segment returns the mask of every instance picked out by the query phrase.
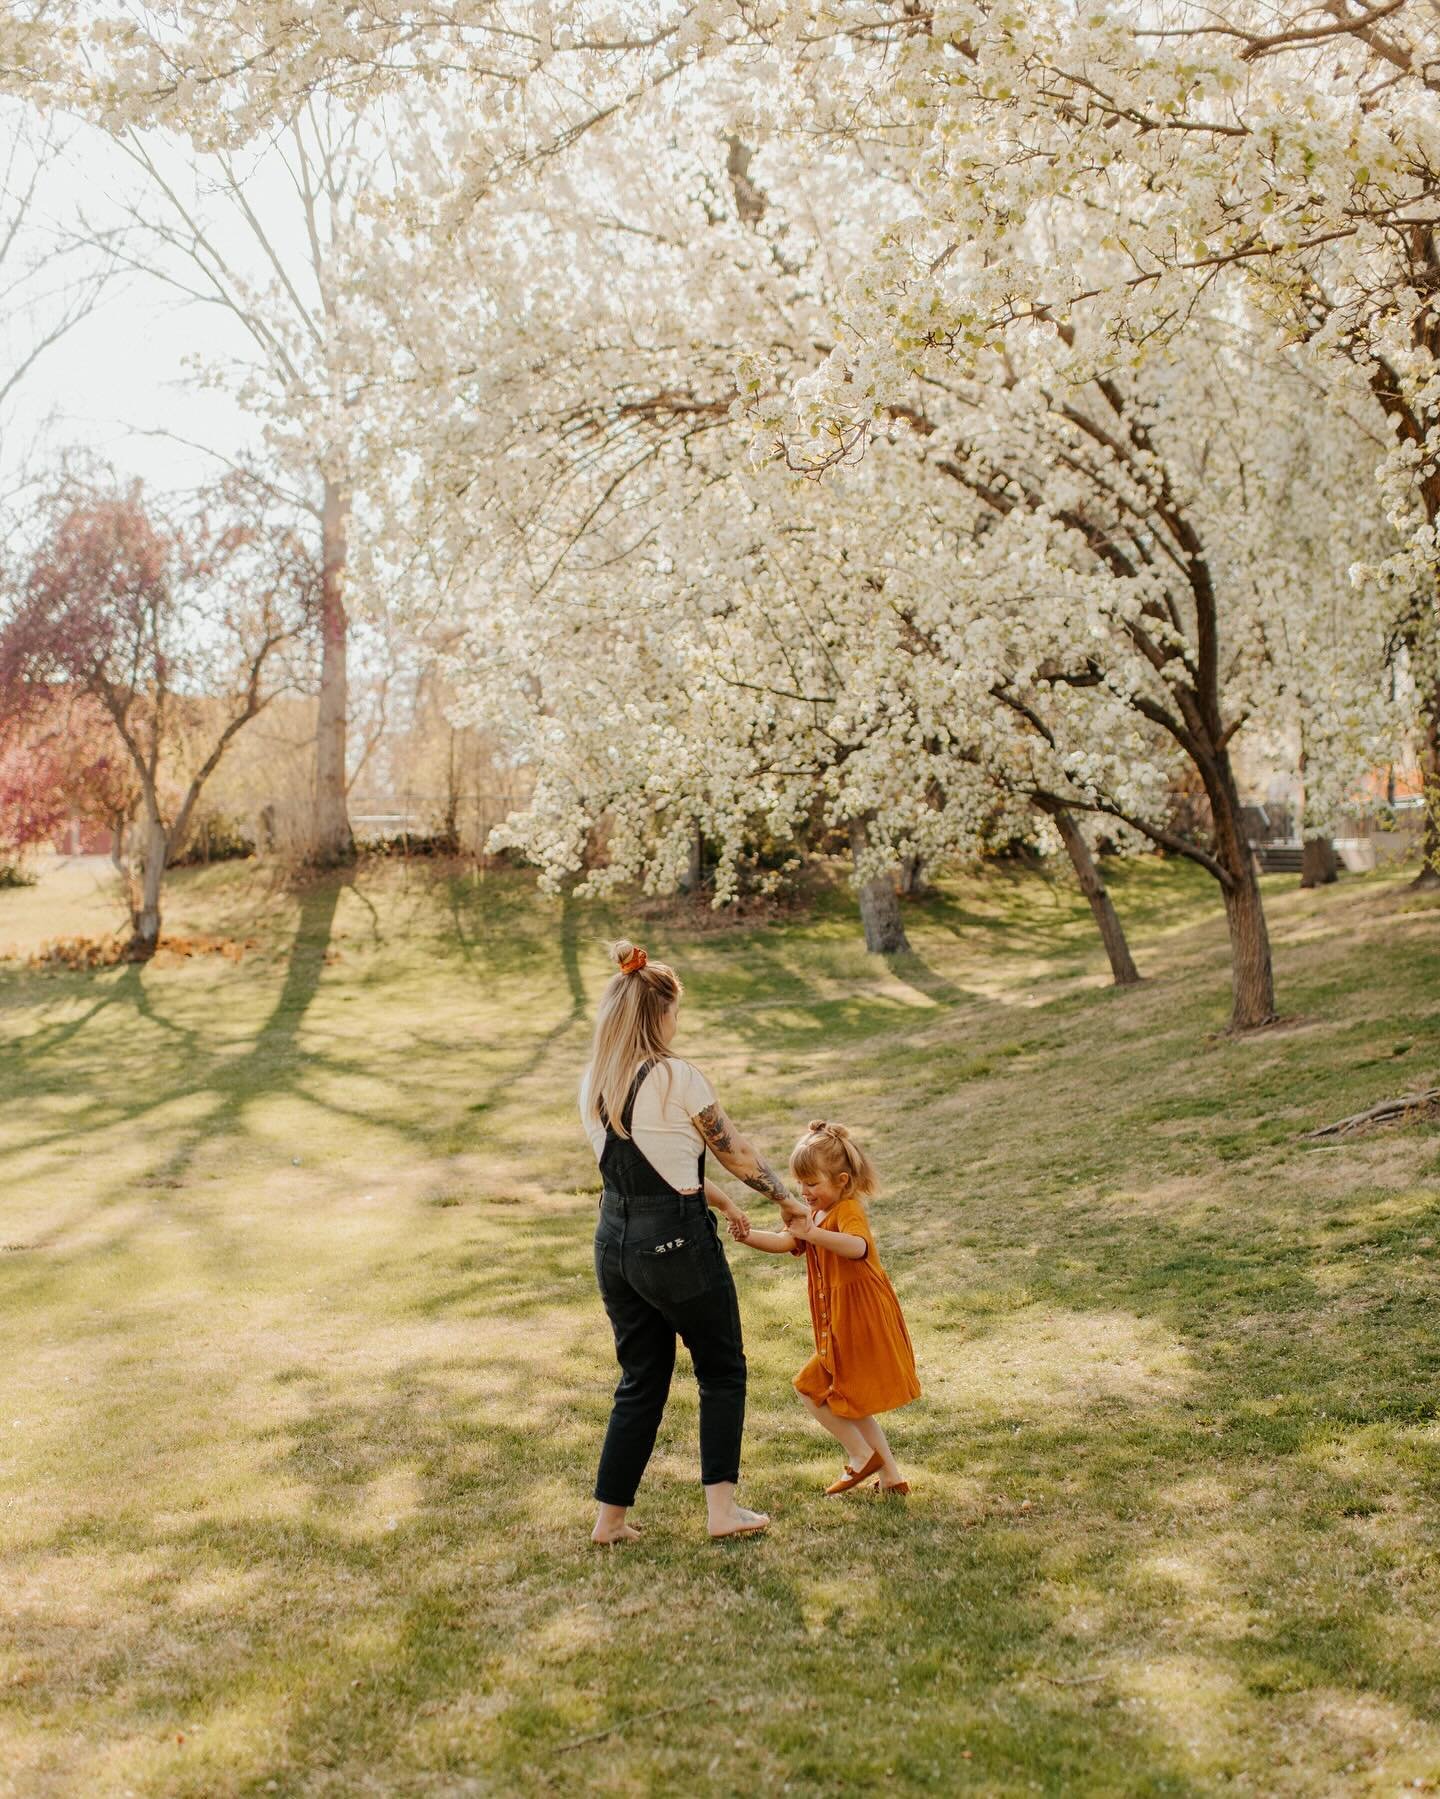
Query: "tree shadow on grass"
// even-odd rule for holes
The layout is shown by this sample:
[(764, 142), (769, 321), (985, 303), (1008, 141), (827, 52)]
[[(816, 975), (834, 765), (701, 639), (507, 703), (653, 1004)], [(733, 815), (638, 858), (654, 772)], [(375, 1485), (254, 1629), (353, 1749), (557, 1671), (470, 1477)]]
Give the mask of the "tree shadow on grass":
[(957, 1006), (973, 1003), (975, 996), (940, 974), (918, 953), (912, 952), (886, 955), (883, 960), (892, 974), (941, 1006)]
[[(88, 1119), (71, 1118), (54, 1134), (28, 1139), (22, 1147), (35, 1148), (125, 1120), (137, 1119), (181, 1096), (208, 1089), (215, 1079), (245, 1090), (227, 1094), (218, 1091), (214, 1109), (176, 1152), (183, 1162), (221, 1114), (238, 1114), (252, 1098), (282, 1083), (294, 1058), (295, 1041), (304, 1017), (318, 990), (340, 893), (339, 883), (330, 880), (311, 889), (304, 897), (282, 988), (268, 1019), (260, 1027), (251, 1049), (239, 1061), (214, 1055), (201, 1028), (182, 1025), (157, 1009), (147, 988), (144, 968), (131, 964), (119, 972), (109, 993), (79, 1022), (87, 1023), (107, 1007), (124, 1004), (175, 1040), (180, 1056), (174, 1079), (154, 1095), (116, 1103), (97, 1097), (90, 1104)], [(58, 1035), (41, 1034), (39, 1042), (25, 1046), (30, 1062), (43, 1061), (74, 1034), (74, 1027), (63, 1027)], [(103, 1055), (113, 1056), (113, 1046), (104, 1045)]]
[[(320, 1079), (367, 1074), (367, 1068), (334, 1053), (299, 1049), (300, 1030), (320, 988), (344, 880), (316, 882), (304, 895), (281, 989), (248, 1048), (238, 1057), (215, 1051), (202, 1027), (179, 1024), (155, 1008), (141, 967), (130, 966), (121, 973), (105, 1003), (110, 1006), (128, 1005), (173, 1041), (175, 1059), (170, 1077), (157, 1082), (152, 1074), (140, 1095), (113, 1099), (95, 1091), (80, 1111), (70, 1107), (56, 1128), (14, 1141), (16, 1150), (31, 1152), (59, 1143), (72, 1150), (87, 1136), (124, 1124), (138, 1124), (175, 1101), (207, 1094), (209, 1101), (200, 1116), (182, 1129), (147, 1184), (162, 1187), (182, 1186), (196, 1153), (211, 1140), (239, 1135), (251, 1108), (271, 1096), (285, 1092), (343, 1115), (346, 1110), (318, 1092)], [(92, 1254), (113, 1255), (146, 1225), (143, 1213), (92, 1247)], [(40, 1235), (32, 1247), (42, 1252), (58, 1248), (80, 1220), (74, 1213)], [(112, 1207), (134, 1192), (128, 1183), (105, 1195), (95, 1191), (92, 1178), (83, 1216)], [(383, 1121), (404, 1134), (419, 1135), (403, 1106), (391, 1104)], [(112, 1074), (113, 1044), (97, 1044), (97, 1077)], [(195, 1215), (208, 1231), (218, 1230), (220, 1222), (207, 1213)], [(8, 1280), (25, 1282), (21, 1270), (7, 1268)], [(368, 1124), (377, 1118), (373, 1107), (360, 1114)], [(43, 1268), (34, 1276), (44, 1284), (52, 1278)], [(76, 1073), (72, 1059), (66, 1071), (73, 1085)]]
[[(242, 1138), (253, 1110), (280, 1094), (373, 1129), (377, 1125), (437, 1153), (451, 1153), (471, 1145), (460, 1136), (427, 1128), (423, 1106), (410, 1107), (397, 1091), (407, 1077), (401, 1070), (389, 1077), (386, 1102), (348, 1105), (337, 1096), (347, 1081), (369, 1084), (377, 1077), (373, 1062), (301, 1040), (304, 1025), (323, 983), (339, 902), (350, 881), (342, 876), (315, 883), (304, 892), (281, 986), (268, 1013), (238, 1055), (217, 1050), (202, 1027), (178, 1023), (154, 1006), (142, 968), (128, 967), (86, 1017), (127, 1004), (170, 1039), (174, 1064), (167, 1079), (150, 1078), (139, 1096), (108, 1097), (102, 1078), (113, 1076), (113, 1043), (95, 1043), (96, 1083), (83, 1107), (69, 1107), (55, 1127), (15, 1140), (15, 1147), (29, 1153), (59, 1144), (73, 1152), (87, 1135), (143, 1121), (176, 1100), (200, 1097), (204, 1106), (179, 1129), (146, 1184), (161, 1188), (184, 1187), (196, 1155), (208, 1144)], [(537, 1037), (517, 1061), (509, 1055), (468, 1111), (479, 1116), (491, 1109), (497, 1096), (530, 1077), (585, 1020), (586, 997), (579, 959), (579, 911), (569, 903), (562, 907), (558, 950), (570, 1004), (556, 1023)], [(38, 1291), (53, 1286), (53, 1269), (36, 1267), (30, 1280), (19, 1263), (7, 1267), (7, 1290), (18, 1299), (38, 1280)], [(36, 1253), (54, 1250), (73, 1232), (83, 1215), (71, 1213), (28, 1245)], [(111, 1231), (93, 1253), (113, 1255), (146, 1225), (143, 1213)], [(134, 1196), (134, 1183), (123, 1183), (106, 1198), (95, 1191), (91, 1176), (83, 1217)], [(206, 1209), (193, 1216), (211, 1234), (222, 1230), (223, 1220)], [(38, 1092), (49, 1091), (43, 1057), (37, 1056), (32, 1081)], [(433, 1044), (435, 1054), (453, 1053), (456, 1046), (449, 1039)], [(68, 1024), (58, 1044), (68, 1044), (79, 1028)], [(75, 1072), (73, 1052), (65, 1067), (73, 1086)], [(423, 1083), (423, 1068), (412, 1079)]]
[[(644, 1496), (645, 1547), (610, 1557), (587, 1548), (585, 1494), (614, 1376), (577, 1207), (439, 1254), (376, 1261), (360, 1288), (385, 1295), (386, 1318), (449, 1326), (444, 1347), (363, 1348), (333, 1363), (311, 1351), (268, 1368), (278, 1401), (235, 1419), (258, 1446), (258, 1496), (222, 1518), (152, 1513), (139, 1486), (56, 1533), (47, 1556), (105, 1570), (111, 1632), (85, 1634), (42, 1606), (24, 1623), (31, 1715), (98, 1742), (187, 1739), (149, 1784), (168, 1793), (406, 1791), (473, 1781), (484, 1789), (732, 1791), (740, 1768), (751, 1790), (1019, 1791), (1207, 1794), (1223, 1776), (1258, 1790), (1339, 1791), (1357, 1731), (1422, 1732), (1436, 1722), (1435, 1653), (1418, 1647), (1433, 1526), (1404, 1496), (1383, 1402), (1425, 1340), (1422, 1309), (1329, 1318), (1313, 1281), (1314, 1245), (1245, 1249), (1160, 1218), (1072, 1214), (1029, 1261), (1032, 1298), (996, 1305), (953, 1268), (959, 1335), (916, 1334), (931, 1396), (893, 1421), (892, 1436), (917, 1487), (908, 1510), (863, 1494), (836, 1504), (817, 1492), (833, 1451), (794, 1411), (783, 1382), (804, 1326), (782, 1341), (773, 1328), (799, 1291), (746, 1292), (754, 1396), (745, 1492), (777, 1517), (771, 1540), (714, 1547), (701, 1536), (693, 1386), (682, 1368)], [(1377, 1219), (1353, 1202), (1343, 1216), (1357, 1263), (1381, 1251), (1407, 1265), (1430, 1222), (1422, 1207)], [(177, 1323), (172, 1361), (146, 1370), (162, 1395), (186, 1379), (184, 1329)], [(654, 1719), (670, 1705), (713, 1695), (721, 1704)], [(1276, 1305), (1267, 1337), (1245, 1325)]]
[[(93, 998), (87, 1009), (68, 1021), (42, 1027), (8, 1043), (4, 1050), (4, 1062), (16, 1073), (64, 1048), (109, 1007), (132, 996), (126, 978), (136, 971), (131, 967)], [(39, 1010), (53, 1005), (56, 996), (53, 990), (41, 984), (44, 977), (36, 977), (28, 992), (6, 991), (2, 1008), (8, 1012), (28, 1004)], [(84, 978), (93, 989), (98, 977), (92, 975)], [(7, 1086), (14, 1077), (12, 1073), (7, 1079)]]
[[(649, 1530), (643, 1549), (604, 1557), (586, 1545), (584, 1489), (609, 1398), (594, 1374), (553, 1354), (493, 1349), (472, 1359), (414, 1360), (357, 1387), (325, 1370), (283, 1372), (286, 1392), (304, 1394), (299, 1416), (265, 1431), (274, 1477), (308, 1496), (298, 1513), (155, 1520), (132, 1510), (84, 1519), (55, 1539), (50, 1554), (105, 1559), (118, 1570), (108, 1632), (78, 1636), (32, 1610), (17, 1648), (41, 1674), (27, 1692), (32, 1715), (103, 1737), (187, 1738), (186, 1756), (167, 1754), (164, 1791), (351, 1791), (361, 1781), (394, 1791), (471, 1778), (496, 1791), (589, 1790), (602, 1783), (730, 1793), (742, 1768), (751, 1790), (843, 1791), (882, 1780), (898, 1791), (1101, 1791), (1196, 1795), (1213, 1789), (1188, 1733), (1218, 1691), (1253, 1733), (1270, 1693), (1374, 1686), (1423, 1716), (1422, 1671), (1397, 1691), (1393, 1665), (1363, 1621), (1335, 1618), (1297, 1646), (1287, 1617), (1238, 1642), (1203, 1619), (1137, 1635), (1135, 1600), (1154, 1602), (1164, 1554), (1206, 1565), (1245, 1542), (1248, 1583), (1281, 1593), (1290, 1570), (1228, 1521), (1144, 1517), (1147, 1437), (1124, 1405), (1091, 1424), (1016, 1430), (1008, 1418), (970, 1427), (959, 1477), (943, 1473), (957, 1446), (938, 1419), (908, 1432), (919, 1485), (909, 1510), (862, 1495), (839, 1506), (818, 1496), (814, 1463), (827, 1453), (806, 1428), (781, 1428), (751, 1460), (747, 1491), (777, 1508), (770, 1540), (707, 1545), (693, 1479), (694, 1417), (683, 1374), (642, 1499)], [(721, 1703), (653, 1725), (654, 1713), (708, 1695)], [(1179, 1413), (1163, 1405), (1150, 1427), (1184, 1429)], [(1073, 1452), (1083, 1437), (1103, 1451), (1087, 1466)], [(1045, 1487), (1065, 1467), (1063, 1494)]]
[[(804, 945), (757, 942), (746, 945), (733, 969), (696, 954), (697, 968), (681, 967), (696, 1008), (724, 1033), (750, 1048), (789, 1054), (909, 1034), (923, 1014), (898, 994), (870, 984), (882, 968), (923, 991), (922, 981), (910, 977), (927, 966), (918, 957), (894, 958), (897, 968), (887, 968), (888, 958), (857, 967), (857, 946), (847, 945), (837, 952), (807, 958)], [(926, 995), (939, 1005), (968, 1007), (998, 1017), (1007, 1009), (992, 997), (947, 982), (936, 974)]]
[(348, 882), (332, 878), (310, 888), (302, 895), (298, 922), (282, 986), (271, 1011), (242, 1057), (225, 1061), (217, 1068), (213, 1101), (207, 1112), (177, 1143), (160, 1170), (165, 1179), (181, 1179), (201, 1145), (215, 1136), (235, 1134), (251, 1106), (271, 1094), (305, 1088), (305, 1098), (316, 1104), (313, 1086), (303, 1076), (332, 1060), (307, 1050), (302, 1070), (298, 1042), (303, 1022), (319, 990), (341, 895)]
[[(51, 1545), (74, 1558), (86, 1605), (103, 1572), (111, 1638), (34, 1611), (22, 1649), (43, 1676), (21, 1694), (54, 1739), (140, 1756), (139, 1742), (187, 1735), (133, 1784), (169, 1794), (463, 1790), (780, 1791), (1088, 1792), (1347, 1791), (1347, 1763), (1380, 1778), (1379, 1755), (1423, 1755), (1436, 1722), (1435, 1579), (1434, 1290), (1430, 1201), (1351, 1191), (1329, 1210), (1311, 1189), (1269, 1214), (1263, 1161), (1246, 1188), (1217, 1188), (1211, 1217), (1120, 1198), (1041, 1185), (966, 1223), (980, 1251), (967, 1261), (941, 1182), (895, 1210), (903, 1245), (936, 1223), (915, 1280), (917, 1343), (930, 1396), (891, 1432), (917, 1484), (911, 1509), (822, 1501), (815, 1492), (831, 1451), (795, 1419), (783, 1384), (805, 1326), (796, 1288), (752, 1336), (754, 1420), (745, 1491), (777, 1514), (771, 1541), (713, 1548), (699, 1537), (692, 1392), (681, 1379), (644, 1502), (650, 1528), (643, 1551), (605, 1558), (586, 1549), (584, 1495), (614, 1373), (587, 1271), (581, 1209), (485, 1241), (430, 1253), (384, 1259), (362, 1284), (407, 1322), (454, 1325), (448, 1353), (397, 1354), (389, 1367), (328, 1367), (321, 1355), (273, 1370), (277, 1395), (304, 1393), (298, 1416), (263, 1419), (263, 1492), (238, 1517), (167, 1519), (149, 1513), (141, 1444), (107, 1503)], [(1014, 1145), (1029, 1176), (1074, 1174), (1089, 1149), (1029, 1118)], [(1085, 1043), (1084, 1117), (1130, 1122), (1095, 1043)], [(186, 1389), (182, 1319), (173, 1363), (144, 1371), (157, 1396)], [(1199, 1134), (1185, 1150), (1191, 1175), (1220, 1181), (1215, 1137)], [(893, 1130), (938, 1138), (937, 1117), (905, 1114)], [(721, 1704), (655, 1718), (670, 1704), (713, 1693)], [(1046, 1087), (1034, 1111), (1080, 1103)], [(576, 963), (569, 1022), (584, 1011)], [(1126, 1182), (1150, 1178), (1132, 1149)], [(1112, 1334), (1078, 1333), (1102, 1313)]]

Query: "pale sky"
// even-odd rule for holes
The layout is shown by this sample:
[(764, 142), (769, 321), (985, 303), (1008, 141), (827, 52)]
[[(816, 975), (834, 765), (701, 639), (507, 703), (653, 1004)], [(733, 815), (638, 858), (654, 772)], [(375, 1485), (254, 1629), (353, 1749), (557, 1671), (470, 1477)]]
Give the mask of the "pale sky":
[[(14, 392), (0, 423), (0, 475), (7, 491), (19, 471), (50, 463), (70, 445), (90, 449), (110, 460), (122, 474), (136, 474), (160, 489), (189, 487), (213, 478), (221, 465), (193, 443), (227, 458), (256, 443), (258, 437), (246, 416), (226, 395), (202, 389), (185, 365), (192, 356), (213, 363), (244, 354), (248, 341), (232, 317), (218, 306), (190, 303), (141, 273), (121, 273), (108, 285), (97, 311), (45, 352)], [(74, 231), (83, 213), (98, 223), (115, 219), (114, 197), (136, 184), (134, 174), (102, 134), (75, 127), (63, 154), (48, 161), (38, 198), (35, 221), (42, 231)], [(260, 169), (253, 180), (260, 208), (277, 216), (279, 236), (287, 235), (287, 194)], [(250, 255), (249, 247), (232, 237), (227, 247), (242, 259)], [(13, 331), (12, 343), (35, 327), (32, 319)], [(0, 320), (0, 346), (7, 344), (4, 323)]]
[(231, 456), (254, 439), (244, 417), (226, 396), (203, 392), (185, 378), (184, 357), (213, 348), (218, 322), (197, 307), (180, 310), (140, 280), (129, 279), (104, 299), (101, 309), (48, 351), (15, 394), (0, 444), (8, 476), (38, 453), (47, 460), (72, 444), (98, 451), (123, 474), (136, 474), (160, 489), (192, 486), (213, 477), (220, 465), (209, 456), (159, 433), (169, 433)]

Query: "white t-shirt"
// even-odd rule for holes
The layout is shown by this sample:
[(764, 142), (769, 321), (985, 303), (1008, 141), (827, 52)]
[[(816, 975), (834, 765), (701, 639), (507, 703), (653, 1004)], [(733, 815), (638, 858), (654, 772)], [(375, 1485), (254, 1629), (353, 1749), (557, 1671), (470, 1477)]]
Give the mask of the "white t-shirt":
[[(638, 1093), (631, 1119), (631, 1140), (665, 1182), (680, 1192), (699, 1192), (698, 1161), (705, 1144), (691, 1119), (718, 1102), (714, 1089), (701, 1071), (689, 1062), (671, 1056), (656, 1064), (645, 1078)], [(589, 1077), (588, 1069), (580, 1087), (580, 1113), (598, 1162), (605, 1146), (605, 1124), (588, 1113)]]

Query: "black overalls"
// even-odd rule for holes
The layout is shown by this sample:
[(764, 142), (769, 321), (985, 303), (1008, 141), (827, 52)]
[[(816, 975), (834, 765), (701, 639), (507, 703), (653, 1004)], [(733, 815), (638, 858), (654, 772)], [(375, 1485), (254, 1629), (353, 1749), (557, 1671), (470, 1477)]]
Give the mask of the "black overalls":
[[(677, 1333), (690, 1352), (699, 1388), (701, 1483), (738, 1482), (746, 1387), (746, 1366), (736, 1292), (714, 1218), (703, 1198), (704, 1152), (699, 1161), (700, 1193), (682, 1195), (659, 1175), (630, 1137), (617, 1135), (602, 1111), (607, 1136), (599, 1164), (604, 1184), (594, 1250), (597, 1282), (611, 1323), (622, 1373), (600, 1460), (594, 1496), (602, 1503), (630, 1507), (653, 1449), (673, 1374)], [(636, 1096), (654, 1064), (646, 1063), (633, 1080), (621, 1115), (625, 1131), (630, 1131)]]

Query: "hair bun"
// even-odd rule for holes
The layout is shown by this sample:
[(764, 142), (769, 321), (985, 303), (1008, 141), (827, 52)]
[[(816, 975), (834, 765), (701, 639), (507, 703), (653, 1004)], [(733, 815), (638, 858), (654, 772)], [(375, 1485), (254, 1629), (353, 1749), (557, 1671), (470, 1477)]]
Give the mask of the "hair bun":
[(646, 966), (648, 958), (644, 948), (633, 944), (627, 940), (621, 940), (612, 945), (612, 955), (616, 958), (620, 973), (627, 974), (637, 972)]
[(820, 1119), (815, 1119), (810, 1121), (808, 1128), (811, 1133), (818, 1134), (828, 1134), (841, 1139), (848, 1138), (849, 1132), (845, 1126)]

